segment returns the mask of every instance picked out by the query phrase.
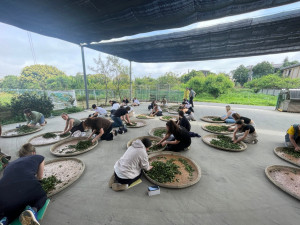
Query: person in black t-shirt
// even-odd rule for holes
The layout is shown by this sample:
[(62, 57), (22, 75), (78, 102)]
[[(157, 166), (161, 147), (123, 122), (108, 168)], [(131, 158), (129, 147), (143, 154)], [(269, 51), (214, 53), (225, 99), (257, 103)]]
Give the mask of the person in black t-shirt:
[(128, 124), (132, 125), (130, 121), (129, 115), (128, 112), (129, 112), (131, 108), (129, 106), (125, 107), (127, 108), (121, 107), (117, 110), (115, 112), (111, 117), (114, 122), (112, 125), (113, 128), (118, 127), (119, 127), (119, 133), (127, 132), (127, 130), (125, 126), (123, 124), (122, 120), (123, 120)]
[(191, 131), (191, 126), (188, 120), (184, 115), (184, 112), (183, 111), (179, 111), (179, 120), (177, 121), (177, 125), (179, 125), (181, 127), (185, 128), (189, 133), (190, 137), (202, 137), (197, 133), (191, 132), (190, 129)]
[[(243, 120), (244, 124), (249, 125), (247, 124), (254, 126), (252, 127), (256, 127), (256, 126), (253, 120), (249, 118), (241, 116), (239, 116), (241, 115), (237, 113), (233, 113), (232, 116), (233, 117), (235, 121), (242, 120)], [(233, 126), (228, 128), (229, 131), (231, 131), (235, 129), (235, 123)]]
[[(166, 124), (167, 133), (165, 137), (158, 143), (158, 145), (160, 144), (164, 146), (167, 145), (166, 149), (170, 151), (174, 151), (176, 152), (183, 151), (183, 150), (191, 145), (191, 138), (188, 131), (184, 128), (183, 127), (179, 127), (173, 120), (169, 120)], [(174, 140), (166, 140), (172, 135), (174, 136)]]
[(257, 138), (257, 134), (254, 127), (253, 126), (249, 124), (245, 124), (243, 120), (238, 120), (236, 123), (236, 127), (234, 131), (232, 141), (235, 143), (242, 141), (246, 143), (252, 143), (256, 144), (258, 142)]
[(21, 224), (30, 224), (39, 225), (37, 218), (37, 211), (41, 209), (47, 200), (47, 196), (39, 181), (43, 178), (44, 166), (44, 157), (40, 155), (36, 155), (35, 147), (32, 144), (28, 143), (21, 147), (19, 154), (20, 158), (8, 164), (4, 171), (3, 176), (0, 180), (0, 221), (3, 224), (8, 224), (18, 217), (19, 217)]

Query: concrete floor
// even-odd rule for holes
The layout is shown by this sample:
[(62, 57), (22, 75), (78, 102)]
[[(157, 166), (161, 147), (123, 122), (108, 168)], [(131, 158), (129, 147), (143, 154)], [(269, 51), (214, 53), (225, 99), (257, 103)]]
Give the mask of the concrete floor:
[[(67, 189), (53, 197), (41, 225), (63, 225), (70, 224), (74, 225), (119, 224), (137, 225), (144, 224), (168, 224), (239, 225), (265, 225), (270, 224), (298, 225), (300, 220), (300, 202), (282, 191), (272, 184), (265, 176), (264, 170), (267, 166), (275, 164), (293, 166), (274, 155), (273, 150), (276, 146), (283, 146), (285, 132), (290, 125), (300, 121), (300, 114), (283, 113), (275, 111), (273, 107), (261, 107), (232, 105), (233, 109), (242, 115), (253, 119), (256, 123), (259, 140), (258, 145), (249, 145), (246, 151), (239, 153), (234, 153), (218, 150), (210, 147), (203, 143), (201, 139), (193, 138), (191, 150), (182, 154), (192, 158), (202, 168), (202, 176), (199, 182), (195, 185), (186, 189), (175, 190), (162, 188), (160, 196), (148, 197), (145, 192), (150, 184), (144, 177), (141, 184), (124, 192), (115, 192), (110, 189), (107, 184), (112, 173), (114, 164), (126, 150), (126, 144), (132, 137), (146, 135), (151, 128), (162, 126), (166, 123), (157, 119), (147, 121), (147, 126), (140, 129), (130, 129), (128, 133), (117, 136), (113, 142), (102, 141), (95, 149), (78, 157), (86, 163), (86, 171), (80, 179)], [(197, 119), (206, 115), (223, 115), (225, 111), (225, 104), (196, 103), (195, 110)], [(16, 138), (0, 138), (2, 151), (14, 156), (20, 146), (35, 134)], [(48, 124), (43, 132), (60, 130), (64, 128), (64, 122), (59, 116), (48, 120)], [(203, 136), (209, 133), (202, 130), (201, 126), (204, 122), (198, 120), (192, 123), (192, 131), (199, 133)], [(47, 160), (55, 158), (49, 151), (49, 146), (37, 147), (38, 153), (44, 155)], [(138, 113), (146, 113), (148, 104), (144, 103), (134, 109)], [(79, 118), (86, 116), (88, 112), (81, 112), (71, 116)], [(4, 130), (14, 128), (15, 124), (2, 127)]]

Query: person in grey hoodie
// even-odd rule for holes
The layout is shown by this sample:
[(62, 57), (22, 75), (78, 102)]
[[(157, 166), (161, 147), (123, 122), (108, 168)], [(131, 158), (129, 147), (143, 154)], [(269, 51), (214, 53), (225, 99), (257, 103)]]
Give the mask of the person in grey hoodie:
[(143, 169), (147, 171), (153, 168), (149, 164), (147, 151), (151, 145), (151, 141), (147, 138), (143, 138), (142, 140), (138, 139), (134, 141), (121, 158), (115, 163), (114, 168), (114, 173), (111, 178), (109, 182), (109, 187), (116, 191), (120, 191), (128, 189), (130, 185), (141, 177)]

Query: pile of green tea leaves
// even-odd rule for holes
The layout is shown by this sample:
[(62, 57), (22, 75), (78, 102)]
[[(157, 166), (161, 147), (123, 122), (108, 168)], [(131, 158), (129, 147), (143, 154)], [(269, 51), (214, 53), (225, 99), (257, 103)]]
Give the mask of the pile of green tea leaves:
[(219, 117), (217, 117), (215, 118), (210, 119), (213, 121), (224, 121)]
[(172, 162), (176, 161), (174, 159), (170, 159), (165, 162), (159, 161), (155, 161), (151, 163), (151, 167), (152, 166), (154, 167), (149, 171), (146, 172), (149, 177), (154, 180), (160, 183), (174, 182), (175, 177), (177, 174), (181, 174), (182, 173), (178, 170), (179, 166)]
[(62, 138), (68, 137), (70, 134), (70, 132), (67, 132), (67, 133), (60, 135), (58, 135)]
[[(89, 147), (93, 145), (92, 140), (86, 140), (84, 141), (80, 141), (75, 145), (70, 145), (69, 144), (68, 149), (75, 149), (75, 151), (81, 151), (88, 149)], [(65, 152), (68, 153), (73, 153), (74, 151), (67, 151), (69, 152)]]
[(283, 148), (282, 148), (281, 152), (285, 153), (292, 156), (296, 158), (300, 158), (300, 152), (296, 152), (294, 148), (291, 148), (285, 147)]
[(30, 127), (26, 125), (22, 125), (22, 126), (16, 129), (17, 133), (20, 134), (28, 133), (34, 131), (38, 129), (39, 128), (34, 127)]
[(189, 171), (189, 176), (192, 177), (193, 176), (193, 172), (195, 171), (192, 167), (192, 166), (188, 164), (188, 163), (185, 159), (181, 158), (179, 158), (178, 161), (182, 163), (185, 167), (185, 169), (188, 173)]
[(145, 115), (140, 115), (136, 117), (139, 119), (145, 119), (149, 118)]
[(155, 130), (153, 134), (155, 135), (153, 136), (162, 137), (167, 133), (167, 131), (164, 127), (163, 129), (159, 129)]
[(157, 141), (152, 141), (152, 145), (150, 146), (149, 151), (156, 151), (162, 148), (162, 146), (160, 143), (158, 146), (157, 142), (158, 143)]
[(229, 131), (227, 126), (205, 126), (205, 128), (213, 132), (231, 132)]
[(53, 190), (55, 189), (56, 184), (58, 184), (62, 182), (55, 177), (57, 176), (52, 175), (52, 176), (45, 178), (42, 179), (41, 182), (42, 187), (46, 193), (48, 193)]
[(54, 133), (45, 133), (42, 137), (46, 139), (55, 138), (58, 136)]
[(171, 116), (163, 116), (162, 119), (169, 120), (173, 119), (173, 117)]
[(218, 139), (213, 139), (209, 142), (213, 145), (215, 145), (222, 148), (233, 149), (241, 149), (240, 145), (237, 143), (233, 143), (231, 139), (231, 137), (226, 136), (222, 135), (218, 135), (217, 138)]

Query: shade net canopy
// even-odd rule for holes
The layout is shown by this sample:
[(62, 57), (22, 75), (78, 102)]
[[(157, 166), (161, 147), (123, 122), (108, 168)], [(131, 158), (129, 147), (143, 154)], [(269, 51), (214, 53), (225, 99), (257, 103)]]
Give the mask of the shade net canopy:
[(297, 2), (297, 0), (156, 0), (152, 1), (146, 0), (0, 0), (0, 22), (12, 25), (29, 31), (48, 36), (57, 38), (77, 44), (82, 43), (88, 43), (131, 35), (158, 30), (182, 27), (196, 22), (240, 14), (256, 10), (273, 7), (290, 3)]
[(211, 27), (201, 28), (180, 32), (115, 42), (102, 43), (88, 46), (88, 47), (132, 61), (139, 62), (171, 62), (194, 61), (239, 57), (278, 53), (294, 51), (300, 51), (300, 10), (292, 10), (294, 11), (285, 12), (258, 18), (246, 19), (234, 22), (216, 25)]

